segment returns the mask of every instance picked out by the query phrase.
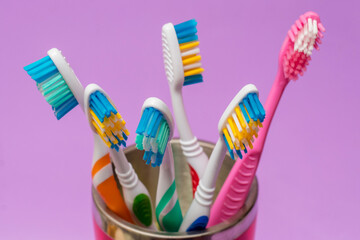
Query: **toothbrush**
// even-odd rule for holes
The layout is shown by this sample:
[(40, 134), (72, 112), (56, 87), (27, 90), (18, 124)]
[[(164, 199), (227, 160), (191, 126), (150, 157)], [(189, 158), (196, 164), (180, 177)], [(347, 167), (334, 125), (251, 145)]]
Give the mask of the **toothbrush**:
[(154, 97), (146, 99), (142, 108), (142, 114), (136, 133), (136, 147), (140, 150), (146, 150), (143, 159), (153, 167), (160, 166), (156, 198), (156, 215), (158, 222), (162, 229), (169, 232), (177, 232), (182, 221), (182, 214), (177, 194), (175, 181), (174, 162), (170, 141), (173, 135), (174, 129), (173, 119), (170, 111), (165, 103), (157, 98)]
[(166, 75), (169, 84), (173, 108), (179, 134), (181, 147), (189, 165), (192, 178), (193, 194), (195, 193), (199, 180), (202, 176), (208, 160), (208, 158), (199, 144), (196, 137), (192, 133), (186, 114), (183, 101), (182, 92), (182, 87), (188, 85), (198, 83), (203, 81), (203, 78), (201, 74), (204, 70), (201, 66), (201, 57), (199, 54), (200, 51), (198, 47), (199, 44), (196, 27), (197, 21), (193, 19), (174, 26), (171, 22), (166, 24), (162, 27), (162, 42), (164, 62)]
[(233, 167), (219, 193), (211, 211), (208, 227), (210, 227), (228, 219), (236, 214), (243, 206), (249, 191), (252, 182), (262, 153), (269, 128), (282, 94), (290, 80), (296, 80), (300, 74), (302, 76), (311, 58), (310, 58), (313, 48), (318, 49), (318, 46), (325, 30), (318, 15), (313, 12), (307, 12), (299, 18), (291, 28), (288, 33), (282, 46), (279, 57), (279, 63), (278, 72), (267, 100), (265, 106), (267, 117), (263, 124), (263, 128), (259, 133), (259, 137), (255, 144), (253, 149), (248, 153), (242, 161), (237, 161)]
[(248, 84), (240, 90), (228, 106), (222, 116), (218, 124), (219, 138), (214, 148), (203, 176), (200, 180), (194, 199), (191, 204), (188, 211), (185, 216), (179, 232), (188, 232), (205, 229), (208, 222), (212, 201), (214, 194), (216, 180), (227, 150), (228, 150), (232, 159), (235, 159), (235, 154), (242, 159), (242, 152), (247, 154), (247, 147), (252, 148), (252, 142), (254, 142), (254, 136), (257, 137), (257, 133), (262, 126), (262, 122), (265, 117), (265, 112), (258, 98), (258, 90), (254, 85)]
[(86, 87), (84, 97), (86, 115), (90, 126), (93, 132), (97, 133), (109, 148), (110, 155), (115, 167), (115, 172), (122, 187), (124, 197), (126, 205), (130, 211), (133, 220), (140, 226), (148, 228), (153, 230), (157, 230), (153, 220), (152, 205), (149, 193), (147, 189), (139, 179), (132, 166), (128, 161), (121, 147), (126, 145), (125, 141), (127, 140), (129, 133), (125, 126), (125, 122), (121, 115), (119, 114), (111, 100), (104, 90), (95, 84), (91, 84)]
[[(24, 70), (36, 81), (38, 89), (52, 107), (56, 118), (59, 120), (79, 104), (84, 111), (84, 88), (78, 79), (63, 55), (58, 49), (54, 48), (48, 51), (48, 56), (45, 57), (25, 67)], [(116, 185), (116, 182), (112, 172), (111, 165), (107, 148), (100, 140), (98, 135), (94, 133), (94, 148), (92, 172), (92, 178), (94, 186), (103, 200), (109, 208), (111, 210), (124, 219), (130, 222), (133, 222), (127, 209), (123, 199)]]

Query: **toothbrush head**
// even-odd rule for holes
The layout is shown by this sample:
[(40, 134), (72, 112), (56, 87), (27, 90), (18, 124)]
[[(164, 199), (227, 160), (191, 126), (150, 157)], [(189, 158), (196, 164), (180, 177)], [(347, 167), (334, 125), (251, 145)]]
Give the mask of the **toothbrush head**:
[(48, 56), (45, 57), (35, 62), (24, 67), (24, 69), (36, 82), (38, 89), (45, 98), (46, 101), (51, 105), (55, 115), (58, 120), (60, 119), (78, 105), (83, 106), (83, 88), (69, 64), (59, 50), (55, 48), (48, 51)]
[(301, 16), (292, 26), (288, 33), (282, 48), (280, 55), (280, 63), (283, 68), (285, 79), (290, 80), (297, 80), (299, 75), (304, 75), (302, 74), (306, 71), (306, 67), (311, 59), (311, 55), (314, 48), (318, 50), (323, 36), (325, 29), (321, 23), (319, 17), (316, 13), (312, 12), (307, 12)]
[(205, 70), (201, 66), (201, 59), (199, 47), (199, 43), (196, 29), (197, 23), (195, 19), (194, 19), (175, 25), (171, 23), (165, 24), (162, 28), (162, 42), (164, 62), (166, 75), (169, 83), (174, 85), (177, 89), (187, 85), (198, 83), (204, 81), (201, 73)]
[(113, 148), (117, 151), (119, 151), (119, 147), (122, 145), (126, 148), (126, 141), (129, 135), (129, 132), (125, 126), (125, 122), (121, 115), (119, 114), (111, 100), (108, 96), (105, 91), (95, 84), (90, 84), (86, 87), (84, 96), (85, 108), (86, 115), (90, 125), (91, 129), (101, 137), (104, 142), (109, 148)]
[(242, 151), (247, 154), (247, 147), (253, 148), (254, 137), (258, 137), (258, 132), (265, 118), (265, 111), (259, 100), (257, 88), (253, 84), (249, 84), (244, 86), (233, 99), (226, 109), (221, 118), (218, 125), (218, 130), (220, 135), (224, 140), (228, 150), (232, 159), (235, 159), (234, 152), (242, 159)]
[(171, 139), (173, 135), (174, 128), (173, 119), (170, 111), (165, 103), (159, 99), (154, 97), (146, 99), (142, 107), (142, 113), (140, 121), (136, 131), (137, 134), (135, 142), (136, 142), (136, 147), (140, 150), (145, 150), (143, 158), (147, 164), (151, 164), (152, 167), (160, 166), (168, 143)]

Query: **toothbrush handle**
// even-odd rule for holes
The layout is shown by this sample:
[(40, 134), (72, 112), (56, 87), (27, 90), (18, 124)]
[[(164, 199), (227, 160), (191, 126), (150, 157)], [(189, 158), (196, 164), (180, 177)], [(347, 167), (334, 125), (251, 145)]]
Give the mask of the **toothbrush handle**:
[(219, 171), (223, 162), (226, 153), (226, 149), (225, 144), (223, 140), (219, 138), (216, 144), (212, 153), (204, 174), (200, 181), (195, 194), (195, 197), (190, 206), (185, 216), (182, 224), (180, 228), (179, 232), (188, 232), (198, 230), (204, 230), (208, 223), (211, 205), (213, 201), (215, 186)]
[(193, 193), (194, 195), (200, 178), (202, 177), (208, 161), (208, 156), (204, 153), (202, 148), (199, 144), (196, 137), (193, 134), (191, 130), (185, 110), (183, 101), (182, 92), (182, 88), (178, 89), (171, 87), (170, 86), (170, 90), (172, 99), (173, 109), (178, 131), (180, 136), (180, 141), (181, 147), (189, 165), (191, 173), (193, 189)]
[(204, 153), (202, 148), (199, 144), (196, 137), (194, 137), (191, 141), (187, 141), (187, 142), (180, 139), (180, 141), (181, 147), (185, 156), (187, 160), (188, 165), (189, 165), (192, 182), (193, 195), (195, 194), (200, 178), (202, 177), (205, 171), (205, 169), (208, 163), (208, 158), (206, 154)]
[[(222, 187), (211, 209), (210, 218), (207, 227), (211, 227), (228, 219), (235, 215), (244, 204), (246, 199), (257, 168), (261, 153), (249, 152), (245, 155), (244, 160), (238, 159), (229, 174), (225, 183)], [(232, 181), (228, 181), (229, 178)]]
[(109, 154), (106, 147), (96, 133), (94, 135), (94, 152), (93, 156), (92, 177), (93, 184), (96, 189), (108, 208), (114, 212), (123, 219), (131, 223), (134, 223), (118, 188), (113, 174), (112, 167)]
[(146, 227), (150, 229), (157, 230), (154, 223), (154, 218), (153, 209), (150, 196), (148, 191), (144, 185), (139, 179), (132, 166), (127, 160), (125, 155), (121, 148), (118, 153), (115, 149), (109, 149), (111, 157), (115, 166), (115, 172), (122, 187), (125, 203), (129, 210), (132, 217), (137, 224), (141, 226)]
[(276, 78), (268, 97), (265, 106), (266, 116), (263, 124), (263, 128), (259, 130), (259, 135), (254, 144), (254, 148), (249, 151), (245, 156), (243, 160), (238, 159), (229, 174), (217, 197), (211, 210), (210, 218), (208, 228), (228, 219), (236, 214), (243, 206), (245, 202), (257, 169), (261, 156), (267, 135), (269, 129), (274, 115), (283, 92), (288, 82), (284, 77), (282, 68), (280, 66)]
[(156, 209), (155, 211), (157, 220), (162, 229), (169, 232), (177, 232), (182, 222), (182, 214), (180, 206), (176, 189), (175, 176), (173, 155), (171, 145), (168, 141), (163, 160), (159, 170), (159, 176), (157, 188), (156, 199)]

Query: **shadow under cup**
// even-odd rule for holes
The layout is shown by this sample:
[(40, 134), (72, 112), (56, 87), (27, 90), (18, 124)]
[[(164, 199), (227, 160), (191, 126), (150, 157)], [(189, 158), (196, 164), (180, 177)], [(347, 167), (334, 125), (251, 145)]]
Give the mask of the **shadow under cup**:
[[(257, 208), (258, 185), (256, 177), (252, 184), (250, 192), (244, 206), (237, 215), (227, 221), (202, 231), (187, 233), (154, 232), (127, 222), (123, 220), (110, 210), (106, 206), (94, 188), (92, 189), (93, 203), (93, 215), (95, 235), (95, 240), (142, 239), (218, 239), (224, 240), (228, 239), (253, 240), (255, 231)], [(185, 158), (182, 152), (179, 140), (174, 138), (171, 143), (174, 156), (175, 166), (176, 185), (181, 208), (184, 215), (189, 207), (193, 198), (190, 171)], [(136, 149), (135, 144), (126, 148), (124, 151), (129, 161), (133, 166), (139, 178), (147, 188), (152, 198), (152, 202), (155, 203), (157, 185), (159, 169), (146, 165), (142, 159), (144, 152)], [(228, 154), (226, 155), (217, 180), (214, 200), (223, 184), (235, 161), (233, 161)], [(215, 144), (202, 141), (198, 141), (209, 157)]]

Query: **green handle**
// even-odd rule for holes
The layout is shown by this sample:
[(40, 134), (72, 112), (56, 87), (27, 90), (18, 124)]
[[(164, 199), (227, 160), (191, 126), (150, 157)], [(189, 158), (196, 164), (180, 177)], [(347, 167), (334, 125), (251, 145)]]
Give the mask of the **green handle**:
[(141, 223), (148, 227), (149, 226), (152, 224), (152, 213), (151, 202), (149, 198), (146, 194), (140, 194), (135, 197), (132, 210), (133, 210), (134, 214)]

